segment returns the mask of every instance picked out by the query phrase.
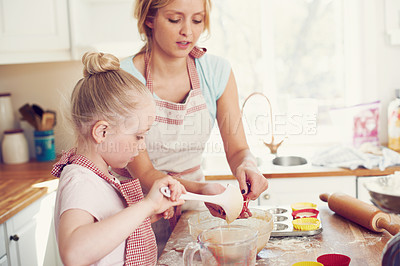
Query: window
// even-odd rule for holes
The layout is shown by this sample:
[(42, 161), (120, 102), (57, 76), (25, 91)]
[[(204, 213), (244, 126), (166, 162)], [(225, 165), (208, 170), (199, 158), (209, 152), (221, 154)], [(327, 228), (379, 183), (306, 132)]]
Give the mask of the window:
[[(264, 99), (248, 100), (258, 104), (247, 104), (244, 110), (246, 133), (250, 142), (259, 142), (273, 131), (275, 135), (303, 141), (309, 135), (317, 135), (325, 126), (330, 124), (329, 109), (357, 103), (362, 100), (360, 90), (360, 23), (363, 1), (357, 0), (350, 1), (340, 0), (257, 0), (245, 1), (219, 0), (213, 2), (211, 21), (211, 33), (209, 38), (203, 37), (198, 45), (206, 47), (209, 52), (227, 58), (231, 63), (237, 82), (241, 104), (248, 95), (255, 91), (264, 93), (272, 103), (274, 125), (272, 129), (268, 124), (269, 118), (260, 119), (260, 112), (266, 116), (270, 115)], [(296, 118), (292, 114), (302, 115)]]

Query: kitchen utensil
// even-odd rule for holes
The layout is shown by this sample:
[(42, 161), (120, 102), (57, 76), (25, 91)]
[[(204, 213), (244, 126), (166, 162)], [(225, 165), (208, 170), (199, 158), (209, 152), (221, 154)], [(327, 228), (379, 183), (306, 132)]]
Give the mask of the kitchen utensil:
[(374, 206), (352, 197), (346, 194), (342, 193), (334, 193), (330, 195), (326, 193), (320, 195), (320, 199), (325, 202), (327, 202), (330, 209), (343, 217), (352, 221), (372, 231), (377, 232), (381, 232), (387, 230), (390, 234), (394, 235), (400, 232), (400, 224), (390, 224), (391, 219), (389, 214), (383, 212)]
[[(196, 200), (215, 204), (221, 206), (224, 210), (226, 214), (226, 221), (229, 223), (233, 222), (240, 214), (242, 210), (243, 206), (243, 197), (239, 188), (236, 186), (228, 184), (224, 192), (218, 195), (202, 195), (188, 192), (181, 195), (180, 199), (189, 200)], [(162, 187), (160, 190), (163, 195), (170, 198), (170, 191), (168, 187)]]
[(326, 254), (322, 255), (317, 258), (317, 261), (321, 263), (325, 266), (347, 266), (350, 264), (351, 258), (347, 256), (342, 254), (337, 254), (333, 253), (331, 254)]
[(392, 175), (379, 177), (368, 179), (370, 180), (363, 184), (368, 191), (372, 199), (371, 200), (374, 204), (381, 209), (386, 212), (390, 212), (400, 214), (400, 172), (396, 172)]
[(32, 104), (32, 110), (41, 118), (42, 118), (44, 111), (40, 106), (36, 104)]
[(25, 120), (32, 126), (37, 130), (39, 130), (40, 120), (40, 119), (37, 114), (36, 115), (32, 108), (27, 102), (26, 104), (25, 104), (19, 108), (19, 111), (23, 118)]
[(53, 113), (54, 117), (54, 127), (56, 124), (57, 120), (56, 115), (56, 111), (50, 110), (46, 110), (47, 113)]
[[(270, 238), (273, 228), (274, 224), (273, 219), (273, 215), (269, 212), (265, 210), (250, 208), (250, 212), (253, 213), (251, 217), (243, 219), (237, 219), (229, 225), (238, 225), (247, 226), (252, 228), (258, 231), (257, 242), (257, 253), (259, 253), (266, 245)], [(198, 235), (203, 231), (217, 226), (227, 225), (226, 221), (220, 218), (212, 216), (208, 210), (193, 214), (188, 220), (189, 231), (194, 240), (197, 240)]]
[(255, 265), (256, 261), (256, 248), (257, 230), (249, 227), (234, 225), (226, 225), (224, 226), (219, 226), (204, 230), (198, 237), (198, 243), (191, 242), (186, 247), (184, 251), (183, 257), (185, 265), (194, 265), (193, 262), (194, 254), (198, 251), (200, 251), (200, 255), (203, 265), (217, 266), (228, 265)]
[(55, 115), (54, 113), (45, 111), (42, 115), (41, 126), (41, 130), (44, 131), (50, 130), (53, 129), (55, 121)]

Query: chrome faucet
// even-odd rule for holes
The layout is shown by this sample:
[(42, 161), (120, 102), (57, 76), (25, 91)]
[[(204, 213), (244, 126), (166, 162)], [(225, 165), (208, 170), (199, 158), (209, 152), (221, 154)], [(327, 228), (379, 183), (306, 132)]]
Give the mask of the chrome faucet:
[(277, 151), (279, 147), (282, 143), (283, 143), (284, 139), (277, 143), (274, 143), (273, 124), (272, 106), (267, 96), (264, 94), (260, 92), (253, 92), (246, 98), (242, 106), (241, 113), (242, 118), (243, 116), (243, 111), (246, 103), (252, 96), (257, 95), (263, 96), (267, 101), (269, 105), (270, 116), (271, 132), (271, 143), (268, 143), (265, 141), (262, 142), (270, 149), (271, 154), (277, 155)]

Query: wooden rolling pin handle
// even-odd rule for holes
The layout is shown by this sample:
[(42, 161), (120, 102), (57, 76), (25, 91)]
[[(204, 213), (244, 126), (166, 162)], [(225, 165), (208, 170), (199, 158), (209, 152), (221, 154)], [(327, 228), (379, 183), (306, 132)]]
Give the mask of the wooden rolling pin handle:
[(326, 202), (328, 202), (329, 198), (329, 194), (325, 193), (324, 194), (320, 194), (319, 198), (323, 201)]
[(386, 219), (378, 219), (377, 222), (377, 226), (378, 228), (382, 228), (386, 230), (391, 234), (394, 236), (395, 235), (400, 232), (400, 224), (393, 224), (389, 223)]

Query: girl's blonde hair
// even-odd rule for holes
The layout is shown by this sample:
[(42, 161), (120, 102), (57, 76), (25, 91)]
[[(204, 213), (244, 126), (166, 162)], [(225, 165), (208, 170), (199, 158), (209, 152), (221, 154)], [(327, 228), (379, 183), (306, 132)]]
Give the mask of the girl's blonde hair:
[[(165, 7), (175, 0), (136, 0), (133, 15), (137, 20), (138, 31), (142, 37), (145, 42), (145, 44), (141, 49), (139, 53), (143, 53), (151, 50), (152, 46), (152, 29), (146, 25), (146, 21), (150, 20), (151, 22), (155, 18), (159, 9)], [(211, 4), (211, 0), (204, 0), (204, 9), (205, 13), (204, 20), (204, 31), (210, 32), (210, 18)]]
[(72, 93), (71, 100), (71, 121), (78, 137), (88, 138), (91, 132), (91, 127), (99, 120), (105, 120), (110, 123), (117, 124), (124, 118), (135, 115), (135, 111), (153, 99), (148, 89), (138, 79), (121, 69), (118, 58), (110, 54), (91, 52), (83, 54), (82, 61), (84, 65), (83, 74), (84, 78), (78, 81)]

